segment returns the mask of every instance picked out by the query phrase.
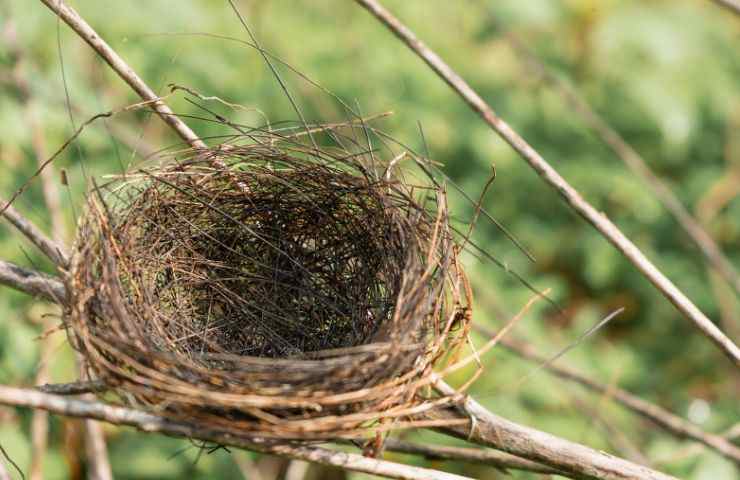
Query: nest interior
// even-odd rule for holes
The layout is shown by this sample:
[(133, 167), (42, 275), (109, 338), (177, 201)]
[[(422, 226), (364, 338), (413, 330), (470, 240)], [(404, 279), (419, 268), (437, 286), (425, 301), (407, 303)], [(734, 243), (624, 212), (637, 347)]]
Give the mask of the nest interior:
[(86, 357), (92, 375), (105, 381), (121, 401), (245, 435), (272, 438), (306, 440), (348, 436), (412, 417), (424, 405), (445, 400), (429, 395), (429, 379), (434, 367), (451, 356), (462, 341), (458, 326), (468, 318), (460, 290), (462, 274), (456, 258), (457, 248), (448, 223), (444, 191), (438, 187), (412, 187), (374, 159), (335, 148), (326, 150), (268, 142), (180, 153), (175, 164), (130, 174), (117, 183), (91, 193), (88, 211), (80, 224), (69, 276), (67, 325), (73, 345)]

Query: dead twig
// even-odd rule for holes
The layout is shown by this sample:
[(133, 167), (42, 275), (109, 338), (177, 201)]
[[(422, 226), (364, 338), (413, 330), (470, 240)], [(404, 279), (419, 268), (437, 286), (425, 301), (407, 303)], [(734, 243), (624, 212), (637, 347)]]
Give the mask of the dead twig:
[(89, 393), (96, 393), (105, 391), (109, 388), (103, 381), (97, 380), (93, 380), (91, 381), (84, 381), (61, 384), (46, 384), (37, 386), (36, 389), (41, 392), (59, 395), (81, 395)]

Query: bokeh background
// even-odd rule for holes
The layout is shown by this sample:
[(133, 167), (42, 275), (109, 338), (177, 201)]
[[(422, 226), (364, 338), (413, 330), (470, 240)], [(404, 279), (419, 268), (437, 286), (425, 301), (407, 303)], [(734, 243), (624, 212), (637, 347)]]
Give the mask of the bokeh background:
[[(706, 227), (735, 265), (740, 265), (740, 64), (740, 19), (707, 0), (502, 0), (420, 1), (386, 0), (386, 4), (479, 91), (482, 96), (595, 206), (604, 212), (735, 341), (740, 340), (739, 298), (706, 265), (698, 251), (645, 185), (592, 132), (557, 91), (547, 86), (512, 48), (508, 35), (514, 34), (559, 77), (573, 86), (644, 158)], [(493, 226), (482, 220), (473, 236), (482, 247), (541, 289), (549, 288), (566, 313), (559, 315), (540, 301), (517, 326), (511, 336), (531, 343), (543, 355), (554, 355), (616, 307), (626, 311), (559, 361), (603, 383), (618, 385), (693, 421), (708, 431), (722, 432), (740, 420), (740, 380), (728, 361), (595, 231), (577, 216), (418, 59), (353, 1), (238, 1), (263, 46), (366, 114), (394, 111), (376, 125), (413, 148), (424, 149), (418, 125), (422, 125), (429, 153), (464, 191), (477, 198), (494, 164), (498, 175), (483, 205), (538, 258), (533, 265)], [(204, 105), (238, 122), (254, 125), (296, 119), (293, 109), (256, 51), (236, 41), (248, 37), (226, 2), (218, 0), (134, 0), (125, 2), (78, 0), (68, 2), (161, 94), (172, 82), (246, 107), (234, 110), (212, 101)], [(0, 195), (7, 199), (36, 170), (34, 135), (39, 134), (47, 153), (55, 151), (89, 116), (139, 101), (135, 95), (65, 26), (38, 1), (0, 0), (0, 30), (15, 29), (0, 42)], [(486, 371), (472, 391), (492, 411), (511, 419), (651, 465), (684, 479), (738, 479), (738, 470), (716, 454), (674, 438), (609, 401), (549, 375), (499, 348), (485, 356)], [(141, 161), (141, 155), (179, 143), (161, 121), (142, 111), (121, 114), (93, 125), (53, 165), (52, 181), (59, 185), (63, 219), (56, 231), (69, 245), (86, 187), (85, 175), (103, 178)], [(105, 427), (110, 456), (116, 479), (243, 478), (254, 467), (267, 479), (280, 477), (298, 466), (244, 452), (204, 452), (185, 441)], [(49, 382), (75, 380), (74, 360), (62, 331), (38, 337), (58, 323), (58, 310), (7, 288), (0, 290), (0, 383), (34, 385), (40, 364), (48, 366)], [(468, 255), (465, 260), (476, 294), (475, 321), (495, 327), (521, 308), (532, 294), (498, 267)], [(80, 422), (55, 417), (50, 420), (50, 447), (44, 463), (44, 479), (86, 478)], [(342, 122), (347, 115), (335, 100), (281, 66), (281, 72), (308, 119)], [(23, 469), (29, 467), (31, 411), (0, 408), (0, 443)], [(5, 223), (0, 229), (0, 258), (50, 272), (52, 266)], [(387, 454), (390, 459), (452, 471), (479, 478), (505, 478), (492, 468)], [(52, 223), (38, 179), (15, 205), (50, 232)], [(368, 478), (363, 475), (310, 467), (305, 478)], [(225, 127), (196, 119), (188, 122), (203, 137), (226, 134)], [(204, 115), (179, 93), (168, 101), (177, 113)], [(469, 219), (474, 207), (453, 193), (452, 212)], [(454, 445), (455, 441), (439, 435), (417, 432), (408, 438)], [(28, 99), (16, 80), (18, 71), (27, 84)], [(58, 172), (65, 169), (69, 187), (62, 186)], [(526, 473), (511, 472), (512, 478), (536, 478)]]

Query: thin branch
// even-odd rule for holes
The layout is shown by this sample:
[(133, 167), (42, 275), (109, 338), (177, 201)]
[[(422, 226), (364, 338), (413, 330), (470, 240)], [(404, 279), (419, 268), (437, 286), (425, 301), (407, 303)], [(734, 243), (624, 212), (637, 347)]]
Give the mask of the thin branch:
[(0, 260), (0, 285), (5, 285), (33, 296), (42, 298), (57, 303), (63, 303), (66, 296), (66, 291), (63, 283), (53, 277), (30, 270), (24, 268), (9, 262)]
[(710, 264), (736, 291), (740, 294), (740, 274), (724, 254), (715, 241), (687, 209), (666, 183), (651, 170), (648, 164), (636, 150), (591, 107), (588, 102), (569, 85), (555, 74), (529, 49), (513, 34), (507, 35), (510, 44), (519, 57), (524, 59), (529, 67), (565, 99), (565, 100), (582, 119), (597, 135), (628, 167), (636, 175), (641, 178), (654, 195), (684, 230)]
[(109, 389), (108, 385), (104, 382), (100, 380), (94, 380), (90, 381), (84, 381), (60, 384), (46, 384), (35, 387), (38, 391), (46, 393), (58, 395), (81, 395), (91, 393), (97, 393), (105, 391)]
[[(544, 368), (551, 374), (577, 383), (589, 390), (603, 394), (608, 394), (610, 399), (667, 431), (669, 433), (680, 438), (688, 438), (699, 442), (716, 451), (736, 463), (740, 465), (740, 448), (734, 445), (721, 436), (706, 432), (694, 424), (656, 405), (642, 399), (622, 389), (599, 383), (569, 368), (550, 363)], [(520, 357), (540, 365), (547, 361), (546, 357), (536, 352), (531, 346), (505, 337), (500, 343), (503, 347)], [(489, 335), (492, 330), (477, 325), (476, 329), (484, 335)]]
[(522, 458), (503, 452), (487, 449), (443, 446), (437, 445), (423, 445), (392, 438), (387, 438), (384, 444), (384, 449), (389, 451), (422, 456), (430, 460), (448, 460), (452, 461), (478, 463), (501, 469), (520, 470), (544, 474), (563, 474), (559, 470)]
[(84, 21), (75, 10), (65, 4), (63, 0), (40, 0), (71, 28), (110, 65), (113, 70), (145, 101), (152, 101), (151, 108), (186, 142), (194, 148), (206, 148), (206, 144), (174, 113), (136, 73), (95, 31), (91, 26)]
[(62, 267), (67, 266), (68, 257), (64, 248), (60, 245), (48, 237), (37, 227), (22, 215), (12, 206), (0, 199), (0, 204), (7, 205), (4, 210), (0, 210), (0, 215), (10, 222), (14, 227), (26, 237), (57, 266)]
[(127, 425), (149, 433), (159, 433), (179, 437), (198, 439), (226, 446), (232, 446), (345, 469), (360, 472), (392, 478), (414, 480), (460, 480), (469, 478), (453, 474), (364, 457), (358, 454), (340, 452), (318, 447), (282, 445), (270, 445), (263, 443), (257, 443), (222, 432), (168, 419), (137, 410), (105, 404), (101, 402), (76, 399), (44, 393), (37, 390), (0, 386), (0, 404), (41, 409), (57, 414), (98, 420), (118, 425)]
[[(441, 431), (479, 444), (500, 450), (550, 466), (574, 478), (595, 478), (609, 480), (624, 480), (628, 479), (647, 480), (666, 480), (675, 478), (651, 469), (565, 439), (528, 427), (513, 422), (493, 414), (472, 398), (467, 396), (463, 404), (464, 411), (472, 421), (472, 426), (451, 426), (442, 428)], [(431, 418), (438, 419), (460, 418), (460, 414), (453, 413), (448, 410), (439, 410), (428, 413)], [(435, 385), (443, 394), (454, 395), (456, 391), (440, 379)]]
[(702, 312), (657, 268), (646, 257), (603, 213), (598, 211), (589, 203), (531, 146), (502, 119), (496, 115), (490, 106), (455, 72), (434, 52), (418, 39), (413, 32), (390, 13), (375, 0), (354, 0), (370, 12), (421, 58), (497, 133), (539, 174), (542, 179), (559, 193), (570, 207), (578, 213), (595, 228), (641, 271), (646, 278), (689, 320), (706, 336), (728, 356), (736, 367), (740, 368), (740, 348), (730, 339)]
[(727, 9), (736, 15), (740, 15), (740, 1), (736, 0), (711, 0), (716, 4)]

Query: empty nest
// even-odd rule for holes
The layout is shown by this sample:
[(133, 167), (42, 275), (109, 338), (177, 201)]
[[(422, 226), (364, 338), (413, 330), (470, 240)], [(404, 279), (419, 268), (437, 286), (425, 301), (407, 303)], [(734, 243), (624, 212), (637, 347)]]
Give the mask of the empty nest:
[(448, 223), (445, 192), (440, 186), (411, 186), (396, 172), (396, 165), (382, 163), (376, 156), (335, 148), (319, 149), (272, 137), (268, 141), (180, 152), (169, 166), (137, 171), (92, 192), (87, 212), (80, 224), (68, 281), (68, 328), (73, 346), (85, 356), (91, 375), (104, 381), (120, 402), (251, 438), (305, 440), (348, 437), (410, 425), (417, 414), (451, 399), (432, 394), (433, 368), (454, 358), (469, 319), (467, 303), (461, 294), (464, 277), (457, 262), (458, 249)]

